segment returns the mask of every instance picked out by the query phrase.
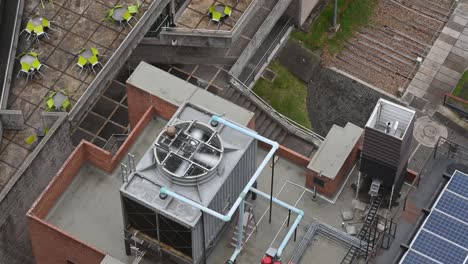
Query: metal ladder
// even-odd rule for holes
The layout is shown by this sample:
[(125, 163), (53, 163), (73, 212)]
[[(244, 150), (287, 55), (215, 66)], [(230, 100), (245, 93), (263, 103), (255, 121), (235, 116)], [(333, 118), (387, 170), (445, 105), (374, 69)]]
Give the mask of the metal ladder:
[[(257, 229), (257, 222), (255, 216), (253, 212), (254, 207), (252, 204), (245, 202), (245, 209), (243, 219), (243, 228), (242, 241), (241, 246), (244, 246), (248, 237), (255, 231), (256, 233)], [(233, 235), (230, 244), (231, 246), (236, 247), (238, 238), (238, 229), (237, 220), (239, 216), (237, 216), (235, 221), (232, 222), (236, 224), (235, 225)]]
[(383, 199), (383, 195), (379, 195), (373, 198), (368, 212), (364, 221), (364, 224), (360, 230), (357, 236), (358, 238), (367, 242), (366, 245), (360, 246), (362, 247), (351, 246), (347, 253), (341, 262), (341, 264), (353, 264), (360, 252), (364, 252), (367, 259), (368, 253), (374, 249), (376, 240), (377, 232), (377, 212), (381, 204)]

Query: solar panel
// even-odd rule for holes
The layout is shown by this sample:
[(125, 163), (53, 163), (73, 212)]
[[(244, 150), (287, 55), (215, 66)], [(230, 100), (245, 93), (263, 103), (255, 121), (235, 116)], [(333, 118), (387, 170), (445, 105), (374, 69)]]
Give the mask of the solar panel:
[(424, 263), (463, 264), (468, 257), (468, 175), (457, 171), (452, 176), (449, 182), (441, 193), (435, 205), (411, 244), (409, 249), (403, 257), (400, 262), (404, 264), (417, 264)]
[(442, 211), (459, 219), (468, 219), (468, 200), (467, 200), (449, 192), (445, 192), (441, 197), (437, 205), (436, 204), (436, 208)]
[(423, 228), (438, 235), (454, 242), (464, 247), (468, 247), (468, 225), (454, 219), (438, 211), (434, 211), (428, 219)]
[(467, 195), (468, 185), (468, 177), (464, 177), (461, 173), (457, 171), (452, 177), (452, 178), (447, 188), (447, 189), (456, 193), (468, 199), (468, 193)]
[(407, 254), (403, 261), (400, 263), (405, 264), (437, 264), (437, 262), (435, 262), (430, 259), (425, 257), (420, 254), (419, 254), (414, 251), (410, 250)]
[(422, 230), (414, 242), (412, 246), (413, 249), (427, 256), (444, 263), (457, 264), (463, 264), (467, 253), (466, 251), (454, 245), (449, 242), (442, 239), (423, 230)]

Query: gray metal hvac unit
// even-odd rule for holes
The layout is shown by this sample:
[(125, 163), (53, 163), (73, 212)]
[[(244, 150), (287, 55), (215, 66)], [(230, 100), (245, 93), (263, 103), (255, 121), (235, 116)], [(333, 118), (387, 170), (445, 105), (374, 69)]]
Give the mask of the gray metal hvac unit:
[(379, 99), (365, 127), (360, 170), (363, 173), (374, 180), (378, 180), (383, 188), (389, 190), (395, 185), (399, 188), (403, 182), (410, 153), (410, 148), (414, 125), (415, 111), (383, 99)]
[(221, 213), (227, 213), (255, 171), (257, 145), (256, 140), (228, 127), (208, 123), (212, 114), (191, 104), (185, 104), (161, 132), (136, 166), (135, 170), (120, 189), (126, 237), (125, 242), (127, 254), (130, 253), (130, 246), (137, 241), (143, 242), (147, 250), (162, 251), (168, 254), (180, 263), (200, 263), (205, 253), (214, 247), (226, 223), (184, 203), (170, 197), (160, 197), (160, 188), (165, 186), (185, 197)]

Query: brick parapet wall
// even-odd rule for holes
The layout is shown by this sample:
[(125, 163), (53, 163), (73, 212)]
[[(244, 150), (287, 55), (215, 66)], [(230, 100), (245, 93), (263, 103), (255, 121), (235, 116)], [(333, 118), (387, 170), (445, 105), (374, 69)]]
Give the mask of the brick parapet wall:
[(28, 215), (28, 219), (29, 231), (32, 244), (32, 248), (36, 264), (65, 264), (67, 259), (75, 263), (99, 264), (104, 258), (105, 254), (97, 249), (72, 237), (72, 236), (49, 224), (38, 217), (33, 215)]
[(98, 168), (108, 172), (112, 172), (151, 120), (156, 111), (155, 107), (149, 106), (122, 145), (114, 156), (109, 152), (102, 149), (84, 140), (78, 145), (55, 175), (27, 213), (29, 232), (35, 259), (37, 264), (46, 263), (64, 263), (67, 259), (76, 263), (100, 263), (105, 254), (57, 228), (43, 220), (47, 215), (50, 210), (71, 183), (83, 165), (88, 162)]
[(148, 108), (152, 105), (155, 109), (155, 113), (162, 118), (168, 120), (172, 117), (179, 107), (156, 96), (150, 94), (132, 85), (127, 83), (127, 98), (129, 113), (129, 120), (131, 128), (135, 127), (138, 122), (142, 117)]
[[(333, 179), (323, 176), (318, 177), (319, 172), (317, 172), (307, 169), (306, 174), (306, 188), (312, 188), (316, 186), (318, 192), (329, 197), (333, 197), (342, 185), (346, 177), (351, 170), (353, 166), (356, 162), (358, 158), (359, 149), (361, 145), (361, 140), (358, 141), (349, 154), (345, 161), (342, 165), (340, 169)], [(319, 184), (314, 184), (314, 178), (318, 178), (324, 182), (323, 186), (317, 185)]]

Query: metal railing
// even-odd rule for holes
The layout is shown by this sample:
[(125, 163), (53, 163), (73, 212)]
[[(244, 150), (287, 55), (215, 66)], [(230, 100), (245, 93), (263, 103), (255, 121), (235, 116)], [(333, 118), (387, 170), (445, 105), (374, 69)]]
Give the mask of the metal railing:
[(444, 106), (448, 107), (464, 117), (464, 118), (468, 118), (468, 101), (448, 93), (444, 95), (444, 99), (443, 104)]
[(162, 30), (164, 25), (169, 23), (169, 16), (167, 15), (164, 17), (159, 17), (150, 29), (145, 35), (145, 37), (157, 37)]
[(240, 92), (245, 96), (251, 99), (254, 104), (259, 108), (265, 112), (272, 118), (275, 120), (289, 132), (313, 144), (318, 148), (321, 144), (325, 138), (303, 126), (294, 121), (289, 118), (278, 112), (272, 107), (264, 100), (250, 89), (243, 83), (233, 75), (230, 75), (231, 78), (230, 83)]
[[(127, 139), (128, 135), (129, 134), (112, 134), (111, 136), (102, 148), (107, 151), (108, 151), (113, 154), (115, 154), (117, 150), (123, 142)], [(114, 148), (117, 146), (117, 149)]]
[[(262, 64), (269, 63), (269, 59), (273, 54), (272, 55), (272, 51), (281, 41), (277, 43), (278, 40), (285, 35), (288, 30), (292, 27), (292, 22), (291, 24), (292, 17), (290, 17), (285, 24), (273, 41), (272, 40), (271, 44), (267, 50), (252, 70), (244, 82), (245, 83), (247, 87), (251, 87), (250, 84), (251, 81), (254, 82), (256, 75), (256, 70), (264, 66)], [(258, 73), (262, 74), (261, 73), (261, 68)]]

